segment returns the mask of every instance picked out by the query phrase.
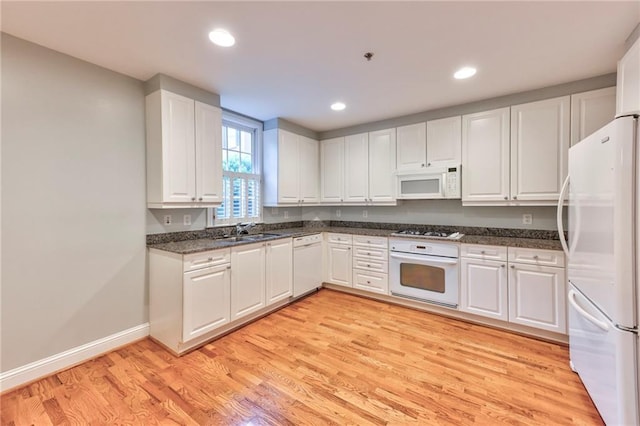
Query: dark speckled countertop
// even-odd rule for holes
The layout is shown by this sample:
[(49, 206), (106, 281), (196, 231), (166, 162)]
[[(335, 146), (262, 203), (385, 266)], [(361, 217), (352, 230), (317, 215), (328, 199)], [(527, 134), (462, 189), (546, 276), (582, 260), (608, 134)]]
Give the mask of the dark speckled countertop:
[[(149, 248), (167, 251), (183, 255), (224, 248), (275, 240), (290, 237), (297, 237), (324, 232), (342, 233), (358, 235), (389, 237), (390, 234), (407, 225), (387, 224), (372, 224), (376, 227), (364, 227), (358, 222), (353, 226), (348, 222), (339, 222), (335, 224), (311, 223), (294, 222), (290, 228), (279, 226), (271, 228), (266, 226), (255, 233), (266, 233), (271, 234), (259, 240), (234, 241), (224, 238), (220, 235), (212, 235), (202, 234), (202, 230), (196, 234), (182, 236), (183, 241), (168, 241), (156, 242), (161, 237), (153, 236), (148, 237)], [(553, 231), (538, 231), (474, 228), (458, 228), (459, 231), (465, 234), (460, 240), (446, 242), (517, 247), (539, 249), (562, 250), (560, 240), (549, 238), (553, 236)], [(449, 232), (453, 232), (447, 228), (439, 227)], [(444, 241), (441, 239), (433, 239), (433, 241)], [(479, 235), (469, 233), (476, 231)]]

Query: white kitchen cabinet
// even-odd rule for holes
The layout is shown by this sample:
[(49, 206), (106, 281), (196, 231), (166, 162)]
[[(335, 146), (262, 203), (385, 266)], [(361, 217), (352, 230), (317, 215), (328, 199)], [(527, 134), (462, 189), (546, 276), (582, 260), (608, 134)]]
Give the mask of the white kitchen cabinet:
[(369, 138), (367, 132), (362, 134), (350, 135), (345, 137), (345, 167), (344, 171), (345, 181), (345, 191), (344, 202), (359, 202), (363, 203), (369, 201)]
[(230, 322), (230, 288), (231, 266), (227, 264), (184, 273), (183, 290), (183, 324), (182, 339), (187, 341), (203, 335)]
[(389, 294), (388, 277), (388, 239), (384, 237), (377, 237), (353, 235), (353, 252), (352, 256), (353, 268), (353, 273), (352, 284), (354, 288), (376, 293), (385, 294)]
[(510, 111), (508, 107), (466, 115), (462, 117), (462, 202), (497, 202), (509, 200), (509, 175)]
[(288, 298), (293, 294), (293, 245), (291, 237), (290, 238), (266, 242), (266, 303), (269, 305)]
[(321, 163), (321, 202), (334, 204), (341, 203), (344, 199), (344, 183), (345, 161), (344, 145), (345, 141), (345, 137), (340, 137), (331, 139), (320, 141)]
[(609, 87), (575, 94), (571, 95), (571, 146), (576, 144), (594, 132), (610, 122), (615, 118), (616, 108), (616, 87)]
[(515, 263), (510, 263), (509, 268), (509, 321), (515, 323), (555, 332), (566, 334), (566, 302), (565, 269), (561, 268)]
[(462, 120), (461, 116), (456, 116), (426, 122), (426, 157), (427, 167), (435, 167), (461, 163)]
[(222, 249), (186, 255), (177, 254), (155, 249), (149, 249), (149, 310), (150, 336), (177, 354), (185, 352), (230, 323), (231, 249)]
[(427, 148), (426, 139), (426, 123), (423, 122), (415, 124), (398, 127), (396, 128), (397, 148), (397, 171), (410, 170), (414, 170), (426, 167)]
[(460, 310), (466, 312), (505, 321), (509, 321), (508, 308), (508, 287), (507, 264), (506, 259), (502, 261), (461, 258), (461, 293)]
[(231, 248), (231, 265), (232, 269), (231, 282), (231, 319), (235, 320), (259, 310), (266, 306), (266, 297), (265, 290), (266, 286), (265, 277), (265, 243), (259, 243), (239, 246)]
[(327, 236), (326, 254), (327, 264), (327, 282), (344, 286), (352, 287), (352, 236), (347, 234), (341, 234), (329, 233)]
[(617, 72), (616, 101), (616, 117), (634, 114), (640, 114), (640, 37), (633, 44), (623, 57), (618, 63)]
[(563, 183), (568, 171), (568, 152), (570, 141), (570, 96), (565, 96), (546, 100), (511, 106), (511, 164), (510, 199), (514, 201), (548, 201), (556, 203)]
[(264, 182), (265, 206), (312, 204), (319, 202), (319, 148), (318, 141), (281, 129), (271, 129), (264, 132), (263, 174)]
[(396, 168), (396, 129), (386, 129), (369, 133), (368, 163), (369, 201), (373, 203), (395, 203), (396, 199), (395, 190), (395, 179), (394, 175)]
[(299, 161), (299, 165), (300, 197), (302, 203), (318, 203), (320, 198), (319, 193), (319, 141), (306, 137), (300, 136), (299, 141), (300, 146)]
[(222, 124), (220, 108), (202, 103), (186, 97), (164, 90), (158, 90), (146, 96), (147, 191), (147, 204), (149, 208), (207, 207), (218, 205), (222, 200), (222, 139), (221, 130)]

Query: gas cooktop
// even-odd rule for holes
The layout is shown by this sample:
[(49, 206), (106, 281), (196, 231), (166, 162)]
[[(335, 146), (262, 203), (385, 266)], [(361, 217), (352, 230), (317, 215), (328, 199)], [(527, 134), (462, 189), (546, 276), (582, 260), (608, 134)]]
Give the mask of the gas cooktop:
[(391, 234), (391, 236), (412, 237), (423, 238), (427, 238), (431, 239), (433, 238), (438, 239), (457, 240), (461, 239), (465, 235), (458, 232), (450, 233), (445, 232), (429, 231), (406, 230), (402, 230)]

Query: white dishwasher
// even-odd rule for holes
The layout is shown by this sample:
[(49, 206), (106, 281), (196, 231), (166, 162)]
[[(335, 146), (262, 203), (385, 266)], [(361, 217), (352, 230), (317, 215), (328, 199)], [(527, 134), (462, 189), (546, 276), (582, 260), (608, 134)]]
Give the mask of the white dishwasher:
[(293, 285), (293, 297), (298, 297), (312, 291), (322, 285), (322, 237), (320, 233), (311, 235), (294, 238), (293, 242), (294, 252)]

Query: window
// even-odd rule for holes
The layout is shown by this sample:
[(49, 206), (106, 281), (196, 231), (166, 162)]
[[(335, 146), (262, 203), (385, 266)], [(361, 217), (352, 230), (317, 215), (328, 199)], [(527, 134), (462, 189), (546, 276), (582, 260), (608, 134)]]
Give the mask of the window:
[(209, 216), (208, 226), (225, 225), (241, 222), (262, 222), (260, 158), (262, 127), (261, 123), (223, 110), (222, 137), (223, 198), (222, 204), (217, 208), (209, 210)]

